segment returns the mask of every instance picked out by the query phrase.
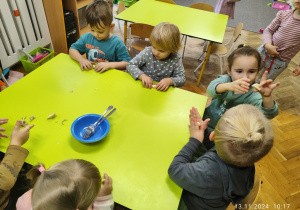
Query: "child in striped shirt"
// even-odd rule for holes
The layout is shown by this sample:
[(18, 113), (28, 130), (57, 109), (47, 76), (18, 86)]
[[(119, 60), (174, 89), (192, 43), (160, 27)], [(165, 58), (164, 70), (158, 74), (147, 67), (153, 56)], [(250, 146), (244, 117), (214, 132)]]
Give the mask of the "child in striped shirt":
[[(268, 70), (269, 72), (267, 79), (275, 80), (278, 75), (285, 70), (290, 61), (300, 50), (300, 0), (292, 0), (292, 3), (295, 9), (291, 10), (282, 10), (278, 12), (275, 18), (268, 27), (264, 30), (263, 37), (263, 44), (257, 49), (260, 53), (262, 57), (264, 70), (262, 71), (261, 78), (265, 70)], [(298, 66), (293, 72), (294, 76), (297, 76), (300, 71), (300, 62)]]

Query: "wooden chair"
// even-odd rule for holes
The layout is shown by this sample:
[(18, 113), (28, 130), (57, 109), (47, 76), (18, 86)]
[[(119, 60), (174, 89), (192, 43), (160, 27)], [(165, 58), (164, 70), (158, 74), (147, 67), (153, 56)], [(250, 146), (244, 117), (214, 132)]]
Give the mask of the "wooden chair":
[(154, 26), (149, 25), (147, 24), (137, 23), (134, 23), (130, 24), (128, 32), (129, 44), (129, 49), (131, 53), (131, 57), (133, 57), (133, 51), (136, 50), (140, 52), (141, 51), (146, 47), (151, 45), (149, 41), (150, 36)]
[[(203, 10), (211, 12), (214, 12), (214, 7), (212, 5), (205, 3), (193, 3), (195, 4), (191, 4), (189, 7), (196, 9)], [(182, 39), (182, 41), (185, 37), (184, 47), (183, 51), (182, 58), (184, 57), (185, 48), (186, 46), (187, 36), (183, 36)]]
[[(222, 63), (223, 58), (227, 56), (232, 52), (234, 47), (239, 39), (240, 38), (243, 27), (243, 23), (239, 22), (241, 23), (238, 23), (230, 39), (227, 43), (223, 44), (214, 43), (211, 50), (210, 55), (215, 55), (219, 57), (220, 69), (220, 74), (223, 74), (223, 61)], [(209, 43), (207, 42), (206, 42), (203, 48), (203, 52), (200, 56), (199, 58), (200, 60), (202, 56), (206, 54)], [(196, 77), (197, 78), (196, 74), (197, 70), (201, 67), (204, 61), (204, 58), (203, 60), (194, 71), (194, 73)]]
[(5, 83), (8, 88), (9, 86), (9, 84), (6, 79), (2, 73), (2, 69), (0, 66), (0, 79), (2, 79), (4, 83)]
[(174, 1), (170, 0), (156, 0), (159, 1), (164, 2), (172, 4), (176, 4)]
[[(252, 206), (257, 202), (258, 196), (260, 192), (262, 183), (261, 177), (260, 177), (256, 175), (255, 177), (253, 189), (250, 192), (237, 206), (239, 210), (244, 209), (252, 209)], [(234, 210), (236, 209), (234, 205), (232, 204), (230, 204), (227, 208), (226, 210)]]

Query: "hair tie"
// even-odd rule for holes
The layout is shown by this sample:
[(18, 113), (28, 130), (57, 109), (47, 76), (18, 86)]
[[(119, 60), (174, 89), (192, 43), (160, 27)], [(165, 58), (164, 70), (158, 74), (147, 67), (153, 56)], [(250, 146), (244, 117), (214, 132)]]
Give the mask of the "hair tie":
[(243, 47), (250, 46), (247, 44), (243, 44)]
[(38, 168), (40, 169), (38, 169), (40, 172), (41, 173), (46, 170), (42, 165), (41, 167)]

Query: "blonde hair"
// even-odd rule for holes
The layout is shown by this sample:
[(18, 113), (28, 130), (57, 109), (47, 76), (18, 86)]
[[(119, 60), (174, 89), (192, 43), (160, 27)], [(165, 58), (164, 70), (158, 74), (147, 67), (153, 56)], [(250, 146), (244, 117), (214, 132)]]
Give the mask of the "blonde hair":
[(274, 138), (271, 123), (257, 107), (247, 104), (241, 104), (226, 111), (219, 121), (215, 129), (215, 136), (214, 140), (216, 149), (219, 156), (227, 163), (240, 167), (244, 167), (252, 165), (266, 155), (272, 147)]
[[(101, 185), (101, 177), (98, 168), (90, 162), (79, 159), (73, 159), (60, 162), (52, 166), (47, 170), (43, 171), (36, 180), (33, 188), (32, 197), (32, 209), (37, 210), (57, 210), (63, 210), (76, 209), (85, 210), (91, 205), (99, 192)], [(27, 172), (31, 174), (37, 173)], [(34, 170), (39, 170), (36, 167)]]
[(154, 27), (150, 36), (150, 41), (153, 46), (157, 48), (159, 48), (166, 51), (170, 51), (172, 53), (176, 53), (181, 47), (180, 32), (177, 26), (173, 24), (165, 22), (163, 22)]
[[(113, 20), (113, 16), (111, 8), (109, 4), (106, 0), (96, 0), (88, 4), (88, 5), (86, 9), (86, 18), (87, 24), (89, 24), (91, 28), (99, 28), (99, 24), (102, 27), (106, 26), (110, 26)], [(102, 25), (100, 24), (104, 24), (104, 26)]]

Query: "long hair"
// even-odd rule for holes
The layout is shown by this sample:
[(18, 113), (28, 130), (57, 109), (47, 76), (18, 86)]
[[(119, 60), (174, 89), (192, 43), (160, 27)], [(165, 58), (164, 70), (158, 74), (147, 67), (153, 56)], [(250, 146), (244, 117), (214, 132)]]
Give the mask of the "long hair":
[(165, 22), (163, 22), (154, 27), (150, 36), (150, 41), (153, 46), (160, 49), (174, 53), (178, 52), (178, 51), (181, 47), (180, 32), (177, 26), (173, 24)]
[(219, 121), (215, 129), (215, 145), (218, 155), (227, 163), (240, 167), (244, 167), (252, 165), (263, 157), (269, 152), (273, 145), (273, 139), (274, 139), (272, 127), (270, 122), (258, 108), (252, 105), (243, 104), (232, 108), (226, 111)]
[(63, 161), (52, 166), (47, 170), (40, 173), (38, 171), (38, 167), (33, 168), (32, 170), (28, 172), (28, 178), (35, 179), (36, 183), (31, 183), (34, 184), (32, 195), (32, 209), (37, 210), (66, 210), (75, 209), (86, 210), (92, 204), (100, 189), (101, 185), (101, 177), (98, 168), (90, 162), (79, 159), (73, 159), (69, 160)]

